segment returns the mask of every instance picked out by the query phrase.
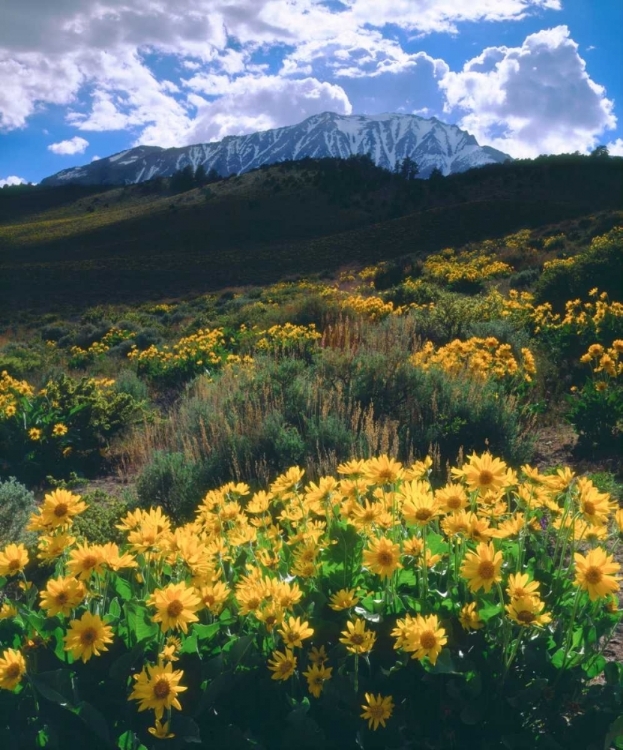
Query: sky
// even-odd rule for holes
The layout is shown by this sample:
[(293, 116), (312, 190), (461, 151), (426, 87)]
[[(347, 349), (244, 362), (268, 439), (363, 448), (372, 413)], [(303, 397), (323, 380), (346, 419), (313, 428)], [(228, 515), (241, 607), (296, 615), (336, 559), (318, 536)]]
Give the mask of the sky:
[(295, 124), (324, 110), (345, 114), (412, 113), (458, 125), (473, 134), (481, 145), (491, 145), (518, 159), (548, 153), (588, 152), (605, 143), (613, 155), (623, 155), (623, 0), (175, 0), (0, 0), (0, 185), (37, 181), (62, 169), (84, 164), (140, 144), (168, 147), (220, 140), (224, 137)]

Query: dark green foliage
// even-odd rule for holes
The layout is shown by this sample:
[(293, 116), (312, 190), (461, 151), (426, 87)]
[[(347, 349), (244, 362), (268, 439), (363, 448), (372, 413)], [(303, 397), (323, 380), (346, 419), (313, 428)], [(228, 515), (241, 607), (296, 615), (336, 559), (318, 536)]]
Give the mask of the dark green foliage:
[(88, 506), (86, 511), (75, 518), (71, 532), (82, 537), (88, 542), (94, 544), (104, 544), (108, 542), (122, 543), (125, 539), (125, 534), (115, 527), (128, 510), (128, 503), (101, 490), (94, 490), (81, 495)]
[(14, 476), (4, 481), (0, 480), (0, 548), (11, 542), (21, 541), (28, 520), (37, 507), (34, 494), (28, 490), (26, 486), (17, 481)]
[(610, 382), (604, 390), (598, 390), (594, 381), (587, 381), (580, 392), (569, 397), (569, 409), (566, 417), (574, 426), (578, 434), (577, 453), (582, 456), (610, 456), (620, 461), (623, 454), (623, 388), (615, 382)]
[(509, 285), (511, 289), (525, 290), (538, 280), (541, 272), (538, 268), (529, 268), (514, 274), (509, 279)]
[(538, 302), (550, 302), (556, 310), (562, 310), (566, 301), (575, 298), (586, 298), (590, 290), (595, 287), (608, 294), (611, 300), (623, 300), (623, 227), (611, 229), (606, 235), (595, 240), (587, 251), (580, 254), (571, 267), (556, 267), (544, 270), (534, 291)]
[(156, 451), (153, 456), (151, 461), (143, 470), (137, 481), (136, 489), (140, 506), (146, 508), (159, 506), (177, 522), (189, 520), (203, 495), (201, 479), (201, 468), (182, 453), (176, 452)]

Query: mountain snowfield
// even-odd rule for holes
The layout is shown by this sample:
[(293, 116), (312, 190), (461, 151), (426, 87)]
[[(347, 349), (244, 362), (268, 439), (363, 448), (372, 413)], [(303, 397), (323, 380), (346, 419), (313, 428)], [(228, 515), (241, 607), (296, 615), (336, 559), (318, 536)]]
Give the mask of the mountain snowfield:
[(420, 177), (428, 177), (435, 168), (447, 175), (492, 163), (504, 162), (512, 157), (488, 146), (480, 146), (472, 135), (454, 125), (445, 124), (434, 118), (429, 119), (407, 114), (354, 115), (347, 116), (326, 112), (308, 118), (299, 124), (246, 135), (228, 136), (218, 142), (165, 149), (154, 146), (140, 146), (96, 161), (84, 166), (66, 169), (42, 180), (44, 185), (59, 185), (71, 183), (113, 185), (133, 184), (159, 177), (167, 177), (190, 164), (195, 168), (202, 164), (207, 171), (214, 169), (222, 176), (244, 173), (264, 165), (289, 160), (330, 157), (345, 158), (354, 155), (369, 155), (378, 166), (393, 170), (397, 162), (407, 156), (416, 161), (420, 169)]

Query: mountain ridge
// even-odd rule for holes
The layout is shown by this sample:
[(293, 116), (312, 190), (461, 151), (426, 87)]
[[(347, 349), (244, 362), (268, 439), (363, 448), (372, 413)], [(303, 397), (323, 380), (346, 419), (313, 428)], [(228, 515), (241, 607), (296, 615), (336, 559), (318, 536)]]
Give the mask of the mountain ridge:
[(389, 113), (377, 115), (343, 115), (325, 112), (310, 117), (297, 124), (249, 134), (227, 136), (219, 141), (165, 149), (158, 146), (137, 146), (79, 167), (70, 167), (43, 179), (41, 184), (50, 186), (74, 183), (82, 184), (119, 185), (135, 184), (159, 177), (167, 177), (189, 165), (194, 169), (201, 165), (208, 171), (214, 170), (222, 177), (245, 173), (266, 165), (286, 161), (327, 157), (342, 158), (368, 154), (377, 166), (393, 171), (398, 162), (408, 156), (419, 165), (419, 177), (427, 178), (437, 168), (445, 176), (488, 164), (509, 161), (512, 157), (488, 146), (480, 146), (474, 136), (454, 125), (445, 124), (436, 118), (423, 118), (417, 115)]

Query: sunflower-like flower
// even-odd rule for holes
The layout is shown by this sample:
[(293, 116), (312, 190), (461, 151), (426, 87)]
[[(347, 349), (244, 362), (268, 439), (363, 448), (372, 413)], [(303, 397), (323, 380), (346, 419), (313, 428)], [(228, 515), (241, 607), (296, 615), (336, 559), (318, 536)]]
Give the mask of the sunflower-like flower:
[(175, 584), (169, 584), (165, 589), (156, 589), (147, 601), (148, 605), (156, 608), (157, 612), (152, 618), (154, 622), (159, 622), (163, 633), (170, 629), (180, 629), (186, 634), (188, 630), (188, 624), (198, 620), (196, 612), (201, 606), (201, 600), (194, 590), (182, 582)]
[(70, 547), (75, 543), (77, 538), (65, 532), (61, 532), (51, 535), (40, 535), (38, 542), (38, 558), (48, 562), (55, 559), (60, 556)]
[(372, 650), (376, 637), (375, 633), (366, 629), (366, 625), (364, 620), (360, 618), (356, 618), (354, 622), (349, 621), (345, 630), (341, 632), (340, 642), (344, 644), (349, 652), (357, 655), (370, 652)]
[(392, 484), (402, 477), (404, 472), (402, 464), (396, 461), (385, 454), (378, 457), (369, 459), (365, 465), (364, 474), (365, 478), (372, 484)]
[(505, 608), (509, 618), (522, 627), (527, 627), (534, 626), (541, 627), (551, 621), (551, 616), (543, 611), (545, 607), (545, 603), (540, 600), (538, 596), (522, 596), (511, 601)]
[(14, 690), (21, 680), (26, 671), (26, 664), (21, 651), (10, 648), (3, 652), (0, 658), (0, 688), (7, 690)]
[(576, 567), (576, 577), (574, 583), (582, 589), (588, 592), (591, 601), (605, 597), (612, 593), (617, 593), (619, 589), (618, 576), (612, 575), (620, 571), (620, 564), (613, 561), (613, 555), (609, 555), (602, 548), (596, 547), (585, 556), (576, 552), (574, 556)]
[(83, 580), (86, 580), (94, 573), (102, 574), (104, 570), (104, 555), (100, 545), (94, 545), (82, 544), (77, 546), (70, 553), (67, 568), (72, 575), (78, 577)]
[(114, 571), (129, 568), (136, 568), (138, 565), (135, 559), (129, 553), (121, 554), (118, 545), (112, 542), (109, 542), (99, 546), (101, 552), (104, 564)]
[(43, 503), (36, 513), (32, 515), (29, 526), (29, 529), (37, 531), (44, 529), (53, 529), (70, 525), (74, 517), (85, 511), (87, 507), (86, 503), (81, 500), (80, 496), (74, 494), (65, 489), (57, 489), (52, 492), (45, 495)]
[(431, 522), (440, 513), (438, 503), (430, 490), (428, 484), (414, 479), (411, 483), (405, 483), (402, 491), (405, 498), (402, 508), (402, 513), (405, 519), (409, 523), (424, 526)]
[(435, 492), (435, 497), (438, 505), (442, 510), (450, 513), (461, 510), (467, 506), (468, 500), (466, 492), (462, 485), (454, 483), (450, 483)]
[(395, 570), (402, 567), (399, 561), (400, 553), (399, 545), (384, 537), (372, 541), (369, 548), (363, 551), (363, 564), (372, 572), (377, 574), (382, 578), (389, 578), (395, 571)]
[(320, 648), (314, 647), (308, 652), (308, 658), (311, 663), (317, 665), (321, 666), (328, 660), (328, 656), (325, 649), (325, 645), (321, 645)]
[(281, 628), (277, 632), (280, 634), (287, 646), (292, 648), (296, 647), (303, 648), (302, 641), (311, 637), (314, 632), (307, 621), (301, 622), (300, 618), (289, 617), (289, 619), (283, 623)]
[(69, 616), (72, 610), (78, 606), (83, 600), (86, 594), (86, 590), (84, 585), (81, 581), (71, 577), (52, 579), (48, 580), (45, 591), (41, 592), (41, 608), (47, 611), (47, 616), (52, 617), (58, 615)]
[(412, 658), (422, 660), (427, 656), (434, 666), (443, 647), (448, 641), (444, 628), (440, 627), (438, 618), (435, 614), (425, 617), (418, 615), (407, 624), (403, 638), (402, 649), (407, 652), (412, 652)]
[(163, 723), (157, 719), (155, 719), (155, 727), (148, 727), (148, 732), (158, 739), (170, 739), (176, 736), (174, 733), (170, 732), (170, 721), (165, 722)]
[(11, 576), (16, 575), (24, 569), (28, 563), (28, 554), (24, 544), (8, 544), (0, 553), (0, 576)]
[(535, 581), (530, 581), (528, 574), (524, 573), (518, 573), (509, 575), (506, 592), (511, 599), (515, 599), (525, 597), (539, 597), (539, 583)]
[(380, 693), (376, 696), (371, 693), (365, 693), (366, 703), (361, 705), (364, 711), (360, 716), (368, 721), (368, 725), (370, 729), (377, 730), (379, 726), (385, 727), (386, 720), (390, 718), (393, 712), (394, 706), (392, 696), (383, 697)]
[(465, 559), (461, 568), (461, 575), (468, 580), (468, 585), (471, 591), (475, 592), (482, 588), (488, 593), (493, 585), (500, 582), (502, 578), (501, 573), (501, 568), (503, 561), (502, 552), (498, 551), (496, 553), (492, 544), (486, 544), (481, 542), (477, 547), (476, 551), (470, 551), (466, 554)]
[(352, 608), (354, 606), (359, 602), (359, 598), (355, 594), (355, 589), (341, 589), (330, 597), (329, 607), (335, 611), (341, 611)]
[(462, 628), (467, 631), (480, 629), (485, 626), (479, 614), (476, 610), (476, 603), (472, 602), (463, 606), (460, 613), (459, 620)]
[(108, 651), (107, 644), (112, 642), (113, 631), (111, 626), (105, 624), (98, 615), (93, 615), (89, 612), (85, 612), (82, 617), (71, 621), (69, 631), (64, 638), (66, 651), (70, 651), (75, 659), (80, 658), (84, 663), (94, 655), (98, 657), (101, 651)]
[(222, 582), (218, 581), (201, 587), (197, 592), (198, 593), (202, 603), (209, 612), (214, 615), (218, 615), (222, 610), (230, 595), (230, 591), (226, 585)]
[(157, 720), (161, 720), (165, 710), (169, 711), (173, 708), (181, 710), (181, 705), (178, 698), (178, 694), (188, 689), (179, 683), (183, 676), (183, 670), (173, 670), (172, 664), (169, 662), (165, 664), (148, 665), (138, 674), (134, 675), (135, 684), (129, 699), (139, 701), (138, 712), (153, 708)]
[(502, 460), (495, 458), (488, 452), (485, 452), (480, 456), (474, 453), (469, 458), (468, 464), (462, 470), (469, 489), (472, 491), (477, 490), (482, 493), (487, 491), (500, 489), (504, 485), (507, 469), (507, 465)]
[(308, 684), (308, 690), (314, 697), (318, 698), (322, 691), (325, 682), (331, 678), (332, 667), (325, 667), (324, 665), (312, 664), (303, 674), (307, 680)]
[(293, 675), (297, 665), (297, 658), (291, 649), (286, 648), (284, 652), (275, 650), (272, 655), (272, 659), (269, 659), (268, 664), (269, 668), (273, 673), (271, 677), (274, 680), (287, 680)]

